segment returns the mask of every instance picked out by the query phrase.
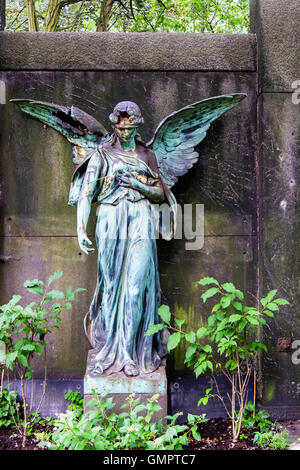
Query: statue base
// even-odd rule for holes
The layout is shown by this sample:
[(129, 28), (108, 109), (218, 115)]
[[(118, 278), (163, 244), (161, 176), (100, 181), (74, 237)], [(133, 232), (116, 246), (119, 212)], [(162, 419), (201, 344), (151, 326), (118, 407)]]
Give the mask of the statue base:
[(160, 367), (154, 372), (147, 374), (141, 374), (137, 376), (131, 377), (126, 376), (123, 371), (106, 376), (94, 376), (90, 374), (91, 366), (91, 362), (90, 358), (93, 350), (90, 350), (88, 355), (86, 372), (84, 378), (84, 412), (88, 412), (91, 408), (87, 407), (87, 403), (93, 398), (92, 391), (95, 390), (100, 395), (105, 392), (108, 392), (107, 397), (112, 397), (115, 405), (111, 412), (119, 413), (126, 410), (121, 410), (121, 406), (126, 403), (126, 399), (130, 394), (135, 393), (135, 398), (140, 398), (142, 402), (146, 403), (147, 398), (151, 398), (155, 393), (159, 395), (157, 402), (163, 409), (155, 413), (154, 417), (155, 421), (164, 418), (168, 415), (167, 406), (167, 381), (165, 369), (165, 359), (163, 359)]

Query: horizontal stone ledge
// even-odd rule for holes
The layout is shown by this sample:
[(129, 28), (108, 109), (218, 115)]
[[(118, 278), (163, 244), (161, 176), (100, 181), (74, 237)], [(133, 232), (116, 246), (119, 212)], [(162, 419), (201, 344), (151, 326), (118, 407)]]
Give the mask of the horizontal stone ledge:
[(18, 32), (0, 32), (0, 70), (141, 70), (174, 71), (186, 70), (203, 71), (256, 71), (256, 36), (252, 34), (168, 33), (42, 33)]

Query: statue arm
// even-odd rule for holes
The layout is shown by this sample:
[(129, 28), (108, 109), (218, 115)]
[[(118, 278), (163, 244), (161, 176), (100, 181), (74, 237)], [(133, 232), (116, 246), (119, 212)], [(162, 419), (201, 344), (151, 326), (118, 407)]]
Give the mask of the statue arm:
[(80, 248), (84, 253), (88, 254), (95, 249), (87, 246), (88, 245), (92, 245), (92, 243), (87, 236), (87, 226), (89, 218), (93, 196), (98, 180), (100, 173), (101, 166), (100, 162), (100, 158), (98, 152), (95, 152), (92, 156), (88, 164), (79, 198), (77, 206), (77, 229), (78, 241)]

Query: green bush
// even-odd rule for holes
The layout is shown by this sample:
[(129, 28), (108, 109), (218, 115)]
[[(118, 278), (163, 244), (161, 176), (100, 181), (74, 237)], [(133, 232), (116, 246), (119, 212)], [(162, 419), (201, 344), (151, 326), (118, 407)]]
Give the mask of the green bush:
[(153, 417), (161, 408), (157, 401), (159, 395), (155, 395), (144, 404), (132, 394), (127, 398), (127, 402), (120, 407), (125, 410), (118, 414), (111, 411), (114, 406), (113, 399), (103, 395), (99, 397), (94, 392), (94, 398), (86, 404), (90, 407), (96, 408), (79, 416), (76, 409), (72, 411), (68, 410), (66, 414), (62, 414), (55, 424), (55, 429), (51, 436), (50, 440), (43, 440), (39, 445), (54, 450), (127, 450), (131, 449), (164, 450), (182, 449), (184, 445), (188, 443), (188, 439), (191, 435), (198, 440), (202, 440), (197, 431), (198, 424), (205, 420), (204, 416), (188, 415), (188, 425), (175, 424), (180, 413), (166, 417), (168, 424), (164, 424), (162, 420), (152, 421)]
[[(10, 373), (13, 372), (15, 377), (20, 380), (22, 405), (22, 417), (18, 414), (13, 418), (15, 426), (23, 439), (23, 446), (25, 446), (26, 438), (37, 413), (38, 413), (45, 394), (47, 380), (46, 337), (57, 329), (62, 321), (61, 315), (64, 310), (71, 310), (73, 302), (77, 293), (86, 289), (79, 288), (73, 291), (71, 286), (67, 286), (65, 292), (50, 288), (52, 284), (64, 274), (60, 271), (51, 275), (46, 284), (39, 279), (27, 280), (24, 284), (28, 292), (38, 297), (38, 302), (34, 301), (24, 306), (20, 304), (22, 295), (14, 295), (8, 303), (0, 307), (0, 341), (5, 347), (0, 353), (0, 362), (4, 363), (7, 383), (10, 384)], [(36, 413), (32, 414), (31, 404), (33, 400), (27, 400), (26, 389), (29, 381), (33, 384), (31, 380), (33, 376), (33, 358), (37, 355), (41, 356), (43, 353), (44, 359), (44, 367), (45, 373), (43, 383), (42, 395), (37, 408)], [(13, 402), (17, 407), (16, 395)], [(2, 373), (1, 383), (4, 377)]]
[(260, 447), (271, 450), (283, 450), (287, 448), (290, 442), (287, 440), (288, 432), (286, 429), (280, 433), (274, 431), (270, 431), (262, 433), (257, 431), (254, 436), (254, 442)]
[(0, 393), (0, 428), (3, 427), (11, 428), (15, 427), (15, 422), (18, 418), (17, 417), (19, 410), (20, 405), (17, 400), (17, 391), (9, 391), (4, 387)]
[[(260, 299), (260, 306), (248, 306), (245, 301), (244, 293), (231, 282), (221, 284), (215, 279), (211, 277), (205, 277), (197, 283), (202, 286), (206, 286), (206, 290), (201, 296), (203, 303), (212, 298), (217, 298), (217, 302), (213, 306), (207, 321), (207, 326), (202, 326), (196, 331), (183, 331), (181, 326), (185, 323), (185, 319), (175, 318), (173, 323), (169, 306), (162, 305), (158, 311), (163, 323), (150, 326), (145, 335), (151, 335), (167, 327), (172, 332), (168, 341), (168, 351), (175, 349), (184, 338), (188, 345), (184, 359), (187, 366), (193, 368), (196, 378), (203, 374), (211, 373), (215, 383), (216, 393), (210, 394), (211, 389), (207, 389), (206, 396), (199, 400), (198, 405), (207, 403), (208, 399), (213, 396), (220, 399), (232, 424), (233, 441), (237, 441), (241, 429), (244, 411), (247, 398), (249, 381), (255, 368), (257, 355), (263, 352), (267, 352), (267, 346), (258, 340), (260, 328), (265, 325), (268, 318), (274, 316), (274, 312), (278, 312), (280, 306), (290, 304), (286, 299), (276, 298), (277, 290), (270, 291), (265, 298)], [(215, 374), (222, 373), (230, 382), (231, 394), (225, 397), (220, 393)]]

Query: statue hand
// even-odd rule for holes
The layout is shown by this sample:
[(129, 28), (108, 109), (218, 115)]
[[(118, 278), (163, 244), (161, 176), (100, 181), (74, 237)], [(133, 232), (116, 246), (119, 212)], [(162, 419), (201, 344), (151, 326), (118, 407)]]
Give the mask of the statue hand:
[(119, 178), (121, 182), (121, 186), (124, 187), (132, 188), (133, 189), (140, 189), (141, 185), (140, 181), (137, 180), (130, 172), (124, 171), (123, 173), (118, 175)]
[(81, 250), (88, 255), (91, 251), (92, 252), (96, 250), (93, 248), (89, 248), (85, 245), (92, 245), (92, 243), (87, 236), (86, 233), (83, 233), (78, 235), (78, 242)]

